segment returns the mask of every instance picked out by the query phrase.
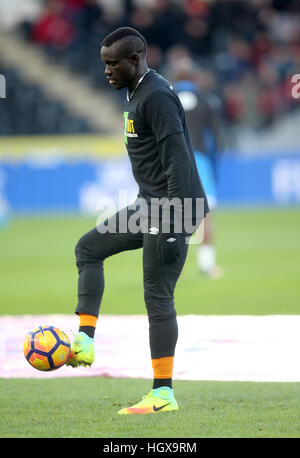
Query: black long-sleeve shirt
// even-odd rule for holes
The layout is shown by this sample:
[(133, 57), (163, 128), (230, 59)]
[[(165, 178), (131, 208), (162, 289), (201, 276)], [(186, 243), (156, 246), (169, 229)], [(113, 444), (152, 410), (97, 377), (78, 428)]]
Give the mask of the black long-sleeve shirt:
[(183, 108), (179, 99), (169, 82), (163, 78), (156, 72), (151, 69), (145, 76), (132, 94), (130, 100), (125, 102), (124, 115), (124, 129), (125, 141), (135, 179), (139, 187), (139, 196), (147, 199), (155, 197), (160, 198), (165, 197), (169, 199), (178, 198), (183, 202), (183, 198), (204, 198), (204, 216), (209, 211), (206, 196), (197, 169), (190, 137)]

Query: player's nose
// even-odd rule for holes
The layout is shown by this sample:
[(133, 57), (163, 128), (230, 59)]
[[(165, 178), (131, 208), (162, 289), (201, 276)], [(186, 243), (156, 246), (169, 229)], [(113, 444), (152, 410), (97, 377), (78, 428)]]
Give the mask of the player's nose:
[(106, 76), (110, 76), (112, 73), (108, 66), (106, 64), (104, 73)]

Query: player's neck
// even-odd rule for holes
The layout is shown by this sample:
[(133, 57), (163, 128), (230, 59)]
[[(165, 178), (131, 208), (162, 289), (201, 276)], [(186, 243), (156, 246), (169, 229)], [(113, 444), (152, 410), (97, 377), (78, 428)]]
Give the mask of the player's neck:
[(138, 70), (136, 75), (134, 79), (133, 79), (131, 83), (128, 87), (129, 92), (132, 92), (136, 87), (139, 81), (145, 74), (149, 69), (146, 63), (143, 63)]

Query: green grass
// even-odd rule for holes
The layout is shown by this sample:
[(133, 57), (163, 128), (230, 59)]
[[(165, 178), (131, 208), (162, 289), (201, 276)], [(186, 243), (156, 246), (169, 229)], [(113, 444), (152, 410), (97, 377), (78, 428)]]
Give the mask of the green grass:
[(0, 420), (0, 437), (66, 437), (135, 438), (139, 437), (196, 438), (280, 437), (300, 437), (300, 422), (299, 418), (300, 400), (300, 383), (257, 383), (235, 382), (199, 382), (175, 381), (174, 386), (180, 409), (176, 412), (154, 415), (119, 417), (116, 412), (122, 407), (135, 402), (149, 389), (149, 381), (124, 379), (90, 378), (62, 379), (40, 380), (0, 380), (1, 413)]
[[(178, 314), (300, 314), (300, 304), (298, 291), (300, 274), (300, 211), (296, 209), (264, 209), (260, 210), (219, 211), (215, 214), (216, 238), (218, 261), (225, 268), (226, 276), (218, 281), (209, 280), (200, 276), (196, 268), (196, 246), (190, 246), (187, 261), (177, 286), (175, 298)], [(96, 220), (76, 216), (70, 217), (48, 217), (16, 218), (4, 229), (0, 231), (0, 314), (73, 313), (76, 304), (77, 276), (74, 254), (74, 247), (79, 237), (94, 226)], [(142, 284), (142, 249), (118, 254), (105, 261), (105, 279), (106, 283), (101, 312), (108, 314), (145, 314)]]
[[(300, 437), (300, 383), (195, 382), (174, 381), (175, 394), (181, 407), (178, 412), (149, 416), (118, 417), (116, 413), (120, 408), (138, 401), (151, 387), (148, 380), (93, 378), (0, 380), (0, 437), (104, 437), (109, 438), (170, 437)], [(300, 314), (299, 288), (300, 268), (300, 212), (296, 209), (263, 209), (253, 210), (218, 211), (215, 215), (218, 260), (227, 273), (223, 279), (216, 281), (202, 278), (196, 270), (196, 246), (191, 246), (185, 267), (177, 286), (175, 298), (178, 314)], [(73, 313), (76, 305), (77, 273), (74, 256), (74, 247), (79, 237), (94, 226), (95, 219), (76, 216), (60, 217), (15, 217), (8, 226), (0, 231), (0, 314), (28, 314)], [(105, 264), (106, 287), (102, 305), (102, 314), (145, 314), (142, 284), (142, 251), (121, 253), (107, 260)]]

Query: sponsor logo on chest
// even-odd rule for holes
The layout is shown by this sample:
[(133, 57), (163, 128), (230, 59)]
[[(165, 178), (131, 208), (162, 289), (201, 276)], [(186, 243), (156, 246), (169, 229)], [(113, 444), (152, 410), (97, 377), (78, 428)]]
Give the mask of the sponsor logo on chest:
[(129, 112), (124, 112), (124, 129), (125, 143), (129, 142), (128, 141), (128, 137), (134, 137), (134, 138), (138, 137), (138, 135), (135, 130), (134, 121), (133, 119), (129, 119), (128, 116), (129, 116)]

